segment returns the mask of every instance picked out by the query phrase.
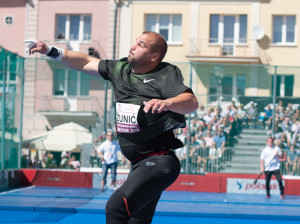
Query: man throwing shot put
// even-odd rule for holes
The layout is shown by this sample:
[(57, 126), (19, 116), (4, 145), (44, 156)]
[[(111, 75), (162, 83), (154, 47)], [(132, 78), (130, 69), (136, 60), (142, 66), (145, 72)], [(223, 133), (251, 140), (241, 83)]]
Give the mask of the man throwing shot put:
[(57, 48), (40, 41), (32, 43), (29, 49), (29, 54), (38, 53), (45, 54), (68, 67), (97, 77), (101, 76), (112, 83), (114, 90), (116, 106), (117, 135), (122, 152), (131, 163), (131, 170), (125, 183), (113, 193), (106, 205), (106, 224), (151, 224), (155, 209), (162, 192), (176, 180), (180, 172), (180, 163), (173, 150), (183, 146), (182, 142), (176, 138), (173, 132), (175, 129), (185, 127), (185, 121), (184, 114), (190, 113), (198, 108), (198, 102), (191, 89), (184, 85), (182, 74), (178, 67), (162, 61), (167, 51), (167, 42), (160, 34), (152, 32), (143, 32), (136, 40), (130, 49), (128, 57), (120, 60), (100, 60), (81, 53)]

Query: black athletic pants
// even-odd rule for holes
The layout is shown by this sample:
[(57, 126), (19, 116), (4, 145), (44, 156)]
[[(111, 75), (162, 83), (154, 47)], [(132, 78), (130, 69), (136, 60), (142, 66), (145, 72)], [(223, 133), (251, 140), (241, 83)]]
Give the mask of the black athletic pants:
[(172, 152), (162, 155), (153, 155), (140, 160), (137, 162), (132, 164), (132, 167), (127, 179), (123, 185), (111, 196), (106, 205), (106, 224), (150, 224), (152, 220), (156, 207), (162, 192), (164, 190), (172, 184), (177, 178), (180, 172), (180, 163), (174, 152)]
[(283, 195), (284, 195), (284, 191), (283, 182), (281, 176), (279, 168), (278, 170), (270, 171), (265, 171), (266, 188), (266, 192), (267, 196), (270, 196), (270, 181), (273, 174), (274, 174), (278, 182), (280, 190), (280, 194)]

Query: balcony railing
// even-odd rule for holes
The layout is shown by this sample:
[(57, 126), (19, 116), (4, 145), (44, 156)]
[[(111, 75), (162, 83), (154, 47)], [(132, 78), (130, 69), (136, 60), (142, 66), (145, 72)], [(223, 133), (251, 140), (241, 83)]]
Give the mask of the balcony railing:
[(97, 112), (99, 116), (103, 116), (104, 110), (98, 98), (90, 96), (86, 97), (69, 98), (69, 97), (47, 96), (40, 96), (37, 100), (37, 110), (40, 112), (75, 112), (73, 111), (80, 112)]
[(215, 39), (212, 38), (208, 39), (190, 39), (190, 56), (209, 57), (224, 57), (228, 56), (233, 57), (259, 57), (258, 45), (257, 41), (252, 39)]

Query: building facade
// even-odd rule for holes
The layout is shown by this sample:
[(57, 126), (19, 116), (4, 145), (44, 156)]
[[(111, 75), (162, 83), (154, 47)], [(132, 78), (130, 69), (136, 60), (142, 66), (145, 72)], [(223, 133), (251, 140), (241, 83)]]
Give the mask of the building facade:
[(100, 78), (93, 78), (65, 68), (45, 57), (37, 55), (29, 56), (25, 54), (23, 39), (42, 39), (53, 45), (78, 51), (102, 58), (119, 58), (126, 57), (131, 46), (144, 30), (150, 30), (161, 33), (168, 40), (169, 48), (165, 60), (177, 64), (182, 70), (187, 85), (191, 86), (202, 103), (208, 103), (212, 101), (208, 96), (216, 99), (216, 94), (229, 96), (228, 102), (241, 96), (258, 97), (266, 97), (272, 95), (272, 76), (276, 73), (278, 94), (283, 97), (300, 97), (300, 91), (297, 87), (300, 80), (298, 64), (299, 46), (298, 26), (300, 17), (300, 2), (293, 0), (234, 0), (230, 1), (220, 0), (169, 1), (147, 0), (12, 0), (8, 1), (0, 1), (0, 15), (1, 19), (0, 30), (0, 46), (25, 57), (25, 83), (23, 129), (23, 138), (27, 139), (44, 132), (59, 124), (71, 121), (76, 122), (91, 130), (106, 123), (103, 118), (108, 110), (110, 117), (106, 120), (112, 120), (113, 115), (112, 106), (113, 97), (109, 86)]
[[(275, 72), (277, 77), (276, 88), (277, 96), (284, 97), (300, 97), (300, 91), (296, 88), (300, 80), (297, 56), (300, 52), (298, 32), (299, 16), (298, 10), (300, 3), (296, 1), (268, 0), (241, 0), (225, 1), (221, 0), (175, 1), (156, 1), (134, 0), (124, 2), (121, 8), (120, 35), (120, 56), (126, 56), (130, 45), (143, 30), (152, 30), (160, 33), (168, 40), (169, 48), (165, 60), (172, 62), (184, 62), (192, 64), (191, 69), (183, 69), (184, 76), (202, 102), (206, 103), (210, 101), (202, 96), (216, 95), (218, 83), (222, 86), (219, 95), (228, 96), (228, 102), (241, 96), (250, 97), (267, 97), (273, 94), (273, 78)], [(193, 80), (189, 80), (191, 70)]]

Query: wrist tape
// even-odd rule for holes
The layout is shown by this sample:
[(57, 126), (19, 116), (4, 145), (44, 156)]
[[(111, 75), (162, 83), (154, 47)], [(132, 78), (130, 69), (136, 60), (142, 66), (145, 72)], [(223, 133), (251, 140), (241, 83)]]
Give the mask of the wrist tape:
[(60, 61), (62, 58), (64, 53), (64, 49), (54, 47), (50, 45), (48, 45), (48, 52), (45, 54), (52, 59), (57, 60), (55, 61)]

